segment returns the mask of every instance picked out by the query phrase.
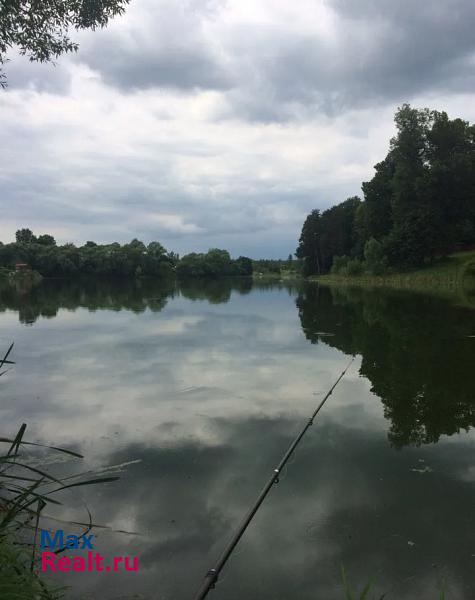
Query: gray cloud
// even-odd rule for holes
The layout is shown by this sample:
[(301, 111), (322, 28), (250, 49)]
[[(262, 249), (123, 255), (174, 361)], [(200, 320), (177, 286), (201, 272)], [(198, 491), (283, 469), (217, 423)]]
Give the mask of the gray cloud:
[(48, 64), (40, 64), (29, 61), (25, 56), (10, 56), (10, 62), (8, 62), (5, 69), (8, 79), (8, 90), (23, 89), (28, 89), (33, 91), (64, 95), (68, 94), (70, 90), (70, 83), (71, 79), (67, 69), (59, 63), (54, 65)]
[(395, 107), (404, 101), (450, 111), (451, 115), (475, 121), (473, 93), (475, 58), (475, 8), (465, 0), (439, 0), (431, 5), (409, 2), (329, 0), (325, 3), (302, 0), (298, 7), (287, 0), (245, 0), (241, 3), (194, 0), (132, 2), (123, 17), (113, 20), (106, 30), (78, 33), (79, 54), (61, 58), (57, 67), (33, 64), (16, 56), (8, 66), (10, 90), (0, 95), (0, 117), (5, 153), (0, 172), (4, 202), (0, 239), (11, 240), (17, 227), (29, 226), (38, 232), (49, 231), (61, 241), (126, 241), (132, 238), (157, 239), (179, 253), (221, 246), (236, 254), (284, 257), (295, 249), (303, 219), (312, 208), (324, 208), (360, 192), (360, 184), (371, 177), (372, 167), (385, 153), (393, 131), (392, 118)]
[[(400, 102), (423, 92), (438, 89), (468, 92), (473, 86), (475, 77), (473, 57), (475, 50), (475, 7), (467, 0), (441, 0), (435, 5), (369, 0), (359, 3), (342, 0), (332, 0), (325, 5), (333, 20), (333, 30), (330, 39), (319, 31), (303, 31), (259, 22), (229, 25), (220, 30), (219, 17), (226, 14), (225, 6), (215, 5), (210, 13), (210, 3), (179, 2), (172, 8), (161, 3), (146, 4), (141, 11), (142, 19), (134, 19), (129, 29), (111, 29), (100, 36), (88, 36), (78, 58), (100, 73), (104, 81), (123, 90), (162, 88), (219, 90), (227, 92), (228, 108), (220, 116), (227, 118), (235, 116), (256, 122), (277, 122), (308, 118), (320, 112), (331, 114), (376, 103)], [(219, 34), (214, 37), (205, 27)]]
[(178, 45), (174, 47), (145, 49), (141, 47), (139, 42), (128, 48), (117, 40), (111, 44), (103, 45), (99, 48), (92, 48), (91, 52), (82, 54), (80, 60), (85, 60), (90, 67), (100, 72), (105, 82), (126, 91), (158, 87), (171, 88), (187, 91), (198, 88), (203, 89), (226, 89), (232, 84), (224, 68), (217, 63), (211, 53), (203, 49), (189, 48)]
[[(124, 91), (170, 88), (189, 93), (198, 90), (217, 90), (225, 93), (228, 107), (220, 112), (220, 118), (237, 117), (256, 122), (282, 122), (309, 118), (319, 113), (333, 115), (337, 112), (370, 105), (404, 101), (418, 94), (433, 90), (472, 91), (475, 80), (475, 8), (471, 0), (441, 0), (432, 4), (370, 0), (356, 3), (349, 0), (328, 0), (324, 5), (332, 21), (332, 31), (328, 37), (318, 30), (285, 27), (285, 23), (269, 25), (266, 21), (221, 23), (230, 8), (225, 1), (181, 0), (173, 4), (147, 0), (130, 6), (124, 18), (113, 21), (105, 31), (79, 34), (80, 51), (75, 60), (97, 71), (105, 83)], [(10, 68), (11, 85), (64, 94), (70, 89), (67, 70), (29, 64), (15, 57), (15, 68)], [(277, 13), (282, 3), (276, 2)]]
[[(448, 90), (455, 92), (466, 92), (471, 90), (475, 81), (475, 40), (473, 33), (475, 26), (475, 8), (472, 2), (465, 0), (441, 0), (436, 6), (410, 2), (396, 3), (371, 0), (361, 3), (336, 0), (327, 4), (336, 12), (335, 39), (330, 42), (315, 35), (279, 31), (266, 33), (265, 52), (256, 52), (249, 61), (253, 66), (251, 78), (244, 72), (240, 78), (242, 84), (230, 92), (232, 109), (245, 119), (267, 122), (309, 118), (319, 112), (334, 115), (342, 111), (374, 105), (405, 101), (427, 91)], [(240, 57), (240, 45), (254, 47), (262, 34), (258, 27), (241, 35), (234, 49)]]
[(232, 84), (230, 75), (210, 40), (205, 37), (202, 31), (202, 24), (205, 19), (213, 19), (218, 9), (218, 2), (203, 1), (179, 1), (174, 4), (149, 1), (131, 9), (138, 18), (132, 21), (130, 28), (116, 30), (113, 25), (101, 36), (86, 36), (78, 59), (99, 72), (105, 82), (126, 91), (153, 88), (171, 88), (186, 91), (197, 89), (210, 89), (221, 90), (229, 88)]

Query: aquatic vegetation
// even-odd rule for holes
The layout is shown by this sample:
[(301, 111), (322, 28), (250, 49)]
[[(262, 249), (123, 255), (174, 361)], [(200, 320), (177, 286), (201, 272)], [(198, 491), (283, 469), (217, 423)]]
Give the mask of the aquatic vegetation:
[[(342, 565), (341, 570), (341, 576), (343, 584), (345, 595), (345, 600), (383, 600), (386, 596), (386, 593), (377, 596), (373, 595), (371, 599), (370, 598), (369, 594), (373, 588), (374, 583), (370, 578), (362, 590), (359, 594), (355, 594), (352, 589), (348, 579), (348, 576), (344, 567)], [(445, 587), (442, 583), (442, 588), (439, 595), (438, 600), (446, 600)]]
[[(369, 594), (373, 588), (373, 584), (372, 579), (368, 581), (360, 593), (355, 595), (351, 588), (345, 568), (342, 565), (341, 570), (341, 574), (345, 595), (345, 600), (370, 600)], [(383, 600), (387, 594), (383, 594), (377, 597), (377, 600)], [(375, 600), (377, 596), (373, 596), (371, 600)]]
[[(24, 436), (27, 426), (23, 423), (14, 438), (0, 438), (0, 448), (6, 448), (0, 451), (0, 598), (8, 598), (12, 600), (53, 600), (61, 596), (61, 590), (51, 588), (44, 583), (36, 572), (36, 549), (40, 520), (43, 510), (48, 506), (62, 504), (54, 496), (61, 491), (82, 486), (116, 481), (119, 477), (113, 476), (90, 477), (89, 473), (57, 478), (43, 469), (36, 468), (22, 453), (27, 448), (42, 448), (55, 453), (64, 454), (74, 459), (83, 459), (82, 455), (72, 450), (25, 441)], [(1, 370), (5, 364), (15, 364), (8, 359), (13, 347), (12, 343), (0, 362), (0, 376), (5, 374), (7, 370)], [(86, 536), (93, 527), (92, 517), (88, 509), (89, 521), (79, 538)]]

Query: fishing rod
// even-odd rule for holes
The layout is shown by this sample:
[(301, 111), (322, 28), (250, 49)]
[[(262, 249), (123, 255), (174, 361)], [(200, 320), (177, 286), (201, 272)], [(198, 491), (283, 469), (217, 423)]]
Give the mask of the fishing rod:
[(195, 596), (193, 600), (203, 600), (208, 594), (210, 590), (214, 588), (220, 574), (242, 536), (260, 507), (273, 485), (279, 483), (279, 475), (307, 431), (313, 422), (319, 412), (340, 381), (344, 376), (354, 360), (354, 356), (350, 361), (317, 407), (308, 421), (289, 447), (284, 456), (278, 465), (274, 470), (270, 478), (264, 487), (256, 500), (244, 518), (239, 527), (219, 558), (214, 567), (207, 572), (204, 582)]

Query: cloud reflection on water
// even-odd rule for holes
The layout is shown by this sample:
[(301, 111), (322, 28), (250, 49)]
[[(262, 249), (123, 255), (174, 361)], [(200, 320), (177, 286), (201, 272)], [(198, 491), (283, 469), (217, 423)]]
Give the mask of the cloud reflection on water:
[[(0, 408), (1, 423), (28, 422), (31, 437), (80, 449), (87, 457), (86, 467), (142, 460), (129, 466), (119, 482), (87, 491), (87, 501), (97, 522), (141, 534), (130, 535), (99, 531), (96, 548), (105, 554), (139, 555), (139, 574), (61, 575), (60, 579), (88, 598), (115, 598), (139, 592), (145, 598), (189, 599), (302, 423), (348, 361), (343, 352), (354, 351), (354, 343), (373, 333), (366, 319), (372, 300), (324, 297), (315, 314), (308, 312), (309, 290), (299, 290), (300, 313), (296, 312), (294, 288), (257, 286), (245, 295), (231, 288), (224, 294), (215, 287), (209, 303), (204, 292), (170, 290), (153, 309), (149, 301), (159, 290), (146, 289), (109, 289), (94, 306), (94, 294), (86, 288), (67, 295), (66, 289), (35, 291), (37, 304), (51, 307), (56, 316), (25, 327), (8, 313), (0, 314), (4, 337), (15, 339), (15, 370), (3, 384), (5, 401)], [(241, 598), (342, 598), (339, 565), (344, 564), (354, 583), (363, 585), (369, 577), (377, 578), (379, 592), (402, 599), (434, 599), (438, 583), (446, 577), (451, 599), (469, 599), (473, 594), (473, 553), (467, 533), (473, 523), (473, 435), (462, 433), (429, 445), (396, 450), (387, 443), (388, 424), (380, 399), (371, 391), (372, 383), (358, 373), (369, 360), (365, 344), (363, 352), (332, 397), (239, 546), (214, 594), (226, 600)], [(336, 329), (335, 310), (344, 327), (337, 336), (306, 340), (314, 332)], [(22, 298), (23, 309), (36, 313), (32, 296)], [(458, 309), (445, 305), (448, 320), (455, 324)], [(2, 305), (20, 308), (8, 294)], [(73, 512), (67, 507), (56, 514), (66, 518)], [(386, 346), (379, 340), (381, 356), (386, 356)]]

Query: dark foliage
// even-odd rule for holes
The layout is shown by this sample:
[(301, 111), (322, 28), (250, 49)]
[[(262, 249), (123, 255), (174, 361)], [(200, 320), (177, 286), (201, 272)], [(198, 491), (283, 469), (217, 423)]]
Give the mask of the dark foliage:
[(242, 256), (235, 260), (231, 259), (229, 252), (225, 250), (215, 248), (209, 250), (206, 254), (202, 253), (191, 253), (182, 257), (177, 267), (177, 273), (181, 278), (192, 277), (210, 277), (212, 278), (224, 276), (248, 276), (252, 275), (253, 267), (251, 259)]
[(116, 243), (100, 245), (90, 241), (80, 247), (70, 244), (58, 246), (52, 236), (47, 234), (36, 237), (30, 229), (21, 229), (16, 232), (16, 243), (0, 244), (0, 266), (13, 268), (16, 263), (25, 263), (33, 269), (39, 272), (44, 276), (53, 277), (74, 275), (79, 273), (118, 276), (159, 276), (164, 277), (173, 274), (177, 258), (173, 253), (168, 253), (159, 242), (152, 242), (147, 246), (137, 239), (123, 245)]
[(208, 277), (213, 278), (225, 276), (253, 276), (253, 260), (243, 256), (233, 260), (227, 250), (211, 249), (205, 254), (192, 253), (184, 256), (180, 261), (178, 254), (168, 252), (157, 240), (146, 245), (136, 238), (127, 244), (114, 243), (102, 245), (89, 241), (79, 248), (73, 244), (57, 245), (53, 236), (46, 234), (36, 237), (30, 229), (24, 228), (16, 232), (16, 243), (4, 244), (0, 243), (0, 268), (14, 268), (16, 264), (22, 263), (46, 277), (60, 277), (84, 274), (107, 276), (139, 276), (167, 278), (176, 274), (182, 277)]

